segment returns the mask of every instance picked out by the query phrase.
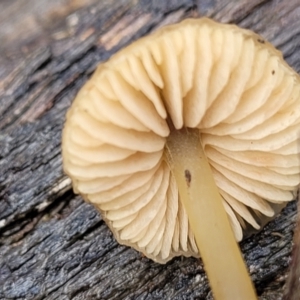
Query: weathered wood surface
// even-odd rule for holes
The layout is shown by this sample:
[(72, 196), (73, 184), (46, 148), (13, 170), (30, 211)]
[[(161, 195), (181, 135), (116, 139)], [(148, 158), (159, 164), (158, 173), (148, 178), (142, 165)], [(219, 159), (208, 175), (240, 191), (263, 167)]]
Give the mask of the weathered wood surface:
[[(208, 299), (212, 298), (202, 266), (195, 258), (177, 258), (165, 265), (159, 265), (143, 257), (134, 250), (118, 245), (97, 212), (72, 193), (69, 179), (62, 173), (60, 150), (60, 139), (65, 113), (80, 86), (85, 82), (97, 65), (123, 46), (162, 25), (176, 22), (189, 16), (197, 17), (205, 15), (220, 21), (236, 23), (243, 27), (253, 29), (281, 49), (289, 64), (300, 72), (300, 0), (242, 0), (238, 1), (222, 0), (151, 0), (88, 0), (26, 0), (1, 0), (0, 8), (0, 299)], [(246, 240), (241, 245), (260, 299), (281, 299), (288, 270), (292, 243), (293, 225), (296, 219), (296, 205), (292, 203), (260, 233)]]
[[(286, 286), (283, 297), (284, 300), (299, 300), (300, 296), (300, 286), (299, 282), (300, 276), (300, 214), (298, 213), (297, 215), (297, 219), (295, 228), (293, 241), (294, 243), (292, 251), (292, 259), (290, 264)], [(300, 202), (298, 201), (297, 207), (297, 211), (299, 212), (300, 210)]]

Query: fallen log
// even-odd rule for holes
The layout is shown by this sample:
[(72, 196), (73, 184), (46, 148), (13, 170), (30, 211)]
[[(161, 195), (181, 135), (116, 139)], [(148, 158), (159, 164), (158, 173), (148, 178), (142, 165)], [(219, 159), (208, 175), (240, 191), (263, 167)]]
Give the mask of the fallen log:
[[(61, 1), (31, 0), (26, 2), (16, 1), (4, 1), (0, 3), (0, 54), (0, 260), (0, 299), (212, 299), (206, 276), (202, 266), (196, 258), (177, 258), (164, 265), (156, 264), (130, 248), (118, 245), (100, 216), (94, 208), (73, 194), (70, 181), (62, 172), (60, 145), (62, 128), (66, 111), (78, 90), (91, 74), (99, 62), (104, 61), (120, 48), (163, 25), (176, 22), (187, 17), (208, 16), (222, 22), (234, 23), (257, 32), (280, 49), (288, 62), (296, 71), (300, 72), (299, 55), (300, 35), (299, 0), (285, 1), (264, 0), (246, 1), (196, 0), (142, 1), (126, 0), (89, 1), (77, 0)], [(296, 203), (290, 203), (280, 215), (259, 233), (242, 242), (241, 246), (260, 299), (281, 299), (288, 272), (296, 212)]]

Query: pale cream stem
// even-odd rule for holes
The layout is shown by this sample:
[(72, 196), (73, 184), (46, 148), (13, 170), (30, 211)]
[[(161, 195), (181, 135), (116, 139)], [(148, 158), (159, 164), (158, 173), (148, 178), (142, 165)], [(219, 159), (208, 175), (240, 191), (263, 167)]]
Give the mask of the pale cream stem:
[(166, 155), (169, 164), (175, 177), (178, 186), (180, 199), (188, 215), (190, 225), (193, 231), (215, 299), (218, 300), (230, 300), (239, 299), (252, 300), (257, 299), (254, 290), (251, 280), (249, 276), (238, 245), (236, 241), (223, 205), (222, 200), (214, 180), (210, 166), (207, 160), (202, 147), (198, 130), (183, 129), (181, 130), (173, 130), (168, 139)]

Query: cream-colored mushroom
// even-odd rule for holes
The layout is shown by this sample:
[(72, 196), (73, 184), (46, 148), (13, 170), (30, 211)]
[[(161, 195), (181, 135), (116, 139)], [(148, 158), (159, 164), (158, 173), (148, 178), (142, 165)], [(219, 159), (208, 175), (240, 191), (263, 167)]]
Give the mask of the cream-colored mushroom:
[(260, 229), (265, 217), (274, 217), (276, 207), (294, 199), (299, 181), (299, 148), (296, 144), (300, 129), (300, 91), (299, 76), (283, 61), (281, 53), (256, 34), (232, 25), (226, 25), (205, 18), (186, 20), (179, 24), (168, 26), (130, 45), (99, 66), (92, 77), (79, 92), (68, 114), (63, 134), (63, 159), (65, 172), (71, 177), (75, 191), (97, 207), (120, 243), (131, 246), (157, 262), (164, 263), (176, 256), (181, 255), (198, 257), (200, 252), (216, 299), (254, 299), (255, 296), (235, 240), (240, 241), (247, 226)]

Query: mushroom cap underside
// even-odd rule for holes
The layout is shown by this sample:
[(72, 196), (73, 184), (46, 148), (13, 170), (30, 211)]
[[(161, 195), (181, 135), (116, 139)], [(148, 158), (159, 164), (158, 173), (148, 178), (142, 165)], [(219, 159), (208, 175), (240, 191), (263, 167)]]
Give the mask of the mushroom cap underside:
[[(95, 73), (80, 91), (67, 115), (62, 141), (64, 170), (72, 179), (74, 190), (98, 208), (119, 242), (137, 249), (156, 261), (165, 262), (177, 255), (198, 256), (198, 250), (184, 209), (179, 200), (178, 189), (165, 157), (166, 141), (172, 130), (178, 130), (184, 127), (198, 129), (201, 140), (237, 240), (242, 240), (244, 229), (249, 226), (259, 230), (265, 217), (274, 217), (276, 207), (294, 199), (299, 182), (299, 148), (297, 142), (300, 130), (300, 93), (299, 76), (284, 61), (280, 52), (258, 35), (235, 26), (222, 24), (204, 18), (186, 20), (178, 24), (165, 27), (120, 51), (98, 67)], [(174, 128), (170, 130), (169, 121)]]

